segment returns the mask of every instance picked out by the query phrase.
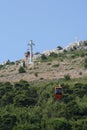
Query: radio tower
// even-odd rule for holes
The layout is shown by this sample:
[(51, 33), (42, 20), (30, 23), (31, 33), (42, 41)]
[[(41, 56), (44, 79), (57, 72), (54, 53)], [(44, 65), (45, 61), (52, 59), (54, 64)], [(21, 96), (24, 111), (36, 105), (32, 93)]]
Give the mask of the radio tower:
[(33, 64), (33, 45), (35, 45), (31, 39), (30, 42), (28, 44), (30, 47), (30, 57), (29, 64)]

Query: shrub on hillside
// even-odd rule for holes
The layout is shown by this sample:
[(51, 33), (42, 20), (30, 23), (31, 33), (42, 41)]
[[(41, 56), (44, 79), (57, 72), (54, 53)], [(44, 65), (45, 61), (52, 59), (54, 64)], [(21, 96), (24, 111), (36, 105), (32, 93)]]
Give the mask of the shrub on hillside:
[(24, 68), (24, 67), (21, 66), (18, 71), (20, 72), (18, 73), (25, 73), (26, 72)]
[(87, 39), (85, 42), (84, 40), (84, 45), (87, 46)]
[(0, 116), (0, 130), (13, 130), (14, 127), (16, 123), (17, 118), (16, 120), (16, 115), (12, 114), (11, 114), (5, 113), (7, 114), (3, 114), (3, 116)]
[(3, 65), (0, 65), (0, 71), (3, 67)]
[(37, 78), (38, 76), (38, 72), (35, 72), (34, 74)]
[(87, 68), (87, 58), (85, 58), (84, 62), (84, 66), (86, 70)]
[(65, 80), (70, 80), (71, 79), (69, 74), (65, 75), (64, 76)]
[(51, 67), (59, 67), (59, 64), (55, 64)]
[(56, 47), (59, 49), (57, 50), (61, 50), (64, 49), (60, 46)]
[(41, 60), (47, 60), (47, 58), (45, 54), (42, 54), (41, 56)]
[(50, 57), (54, 57), (54, 58), (58, 57), (58, 54), (57, 54), (53, 52), (51, 52), (50, 55)]
[(50, 61), (48, 64), (47, 62), (47, 65), (51, 65)]

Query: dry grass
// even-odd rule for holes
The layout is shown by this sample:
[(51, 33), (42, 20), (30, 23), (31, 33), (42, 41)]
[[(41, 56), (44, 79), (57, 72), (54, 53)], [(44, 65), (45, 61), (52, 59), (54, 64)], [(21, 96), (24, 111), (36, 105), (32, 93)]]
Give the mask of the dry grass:
[[(26, 73), (19, 73), (18, 70), (20, 66), (18, 65), (8, 65), (4, 67), (4, 68), (0, 70), (0, 82), (5, 82), (7, 81), (12, 82), (16, 82), (22, 79), (24, 80), (31, 81), (38, 80), (49, 79), (53, 79), (64, 78), (64, 74), (65, 75), (69, 74), (71, 78), (77, 78), (85, 76), (87, 76), (87, 70), (85, 70), (82, 64), (83, 59), (81, 58), (76, 58), (78, 59), (67, 60), (61, 61), (63, 62), (54, 61), (50, 62), (50, 65), (49, 62), (38, 63), (37, 65), (36, 62), (32, 68), (32, 66), (28, 66), (28, 68), (26, 68)], [(59, 66), (57, 67), (54, 66), (57, 64), (59, 64)], [(37, 76), (34, 74), (38, 73), (38, 75)]]

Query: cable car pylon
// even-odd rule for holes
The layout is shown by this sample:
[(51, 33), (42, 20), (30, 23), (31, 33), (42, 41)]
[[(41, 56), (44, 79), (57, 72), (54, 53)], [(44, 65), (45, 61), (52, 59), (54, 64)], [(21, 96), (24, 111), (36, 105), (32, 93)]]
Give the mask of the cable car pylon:
[(35, 45), (31, 39), (30, 42), (28, 44), (30, 47), (30, 59), (29, 64), (33, 64), (33, 45)]

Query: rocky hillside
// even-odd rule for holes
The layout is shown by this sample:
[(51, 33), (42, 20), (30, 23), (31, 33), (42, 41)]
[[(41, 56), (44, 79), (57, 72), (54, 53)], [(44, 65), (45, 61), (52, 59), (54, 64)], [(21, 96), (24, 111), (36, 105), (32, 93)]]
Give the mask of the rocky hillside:
[(21, 72), (20, 73), (21, 64), (21, 60), (16, 62), (9, 62), (2, 65), (0, 65), (0, 82), (4, 82), (8, 81), (13, 82), (20, 81), (21, 79), (29, 81), (39, 80), (50, 79), (54, 79), (65, 78), (67, 75), (70, 78), (74, 78), (83, 77), (87, 76), (87, 70), (86, 65), (87, 65), (86, 61), (87, 53), (87, 41), (83, 41), (85, 42), (80, 42), (77, 47), (77, 44), (73, 44), (70, 49), (70, 46), (64, 49), (61, 49), (57, 48), (58, 52), (57, 53), (54, 51), (50, 51), (49, 55), (45, 55), (48, 53), (44, 53), (34, 61), (34, 65), (29, 65), (25, 67), (23, 67), (21, 68), (25, 70)]

